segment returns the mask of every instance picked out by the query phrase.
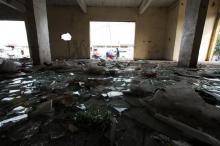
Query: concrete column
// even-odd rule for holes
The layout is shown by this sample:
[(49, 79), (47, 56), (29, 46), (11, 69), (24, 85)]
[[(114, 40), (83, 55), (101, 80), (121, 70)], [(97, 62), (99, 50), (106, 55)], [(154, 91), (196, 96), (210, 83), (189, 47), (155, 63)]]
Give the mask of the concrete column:
[(202, 37), (203, 32), (208, 8), (209, 0), (187, 0), (185, 16), (185, 20), (183, 34), (181, 44), (180, 52), (179, 57), (178, 66), (183, 67), (195, 67), (197, 66), (199, 51), (201, 43)]
[(31, 56), (33, 60), (33, 64), (36, 65), (42, 64), (45, 63), (51, 63), (51, 55), (49, 39), (48, 23), (47, 16), (46, 0), (26, 0), (26, 9), (27, 7), (26, 16), (26, 26), (28, 39), (30, 50)]

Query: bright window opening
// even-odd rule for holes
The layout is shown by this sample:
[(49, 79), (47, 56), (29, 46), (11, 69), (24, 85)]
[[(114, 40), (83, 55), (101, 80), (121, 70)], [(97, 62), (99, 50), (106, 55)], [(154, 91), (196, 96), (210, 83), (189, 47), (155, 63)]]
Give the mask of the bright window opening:
[(135, 34), (135, 22), (98, 22), (92, 21), (94, 22), (90, 22), (90, 57), (94, 59), (98, 59), (100, 58), (110, 60), (133, 60), (134, 56), (134, 52)]
[(27, 57), (25, 58), (30, 58), (29, 48), (28, 46), (27, 35), (24, 21), (0, 21), (0, 58), (6, 58), (15, 59), (22, 58)]

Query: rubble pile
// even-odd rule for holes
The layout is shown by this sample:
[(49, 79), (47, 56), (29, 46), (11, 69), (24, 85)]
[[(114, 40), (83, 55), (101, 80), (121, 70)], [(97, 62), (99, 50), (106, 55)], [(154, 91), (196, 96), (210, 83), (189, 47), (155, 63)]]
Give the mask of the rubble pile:
[(2, 146), (15, 145), (38, 145), (45, 146), (49, 145), (102, 146), (187, 146), (209, 145), (220, 146), (220, 81), (218, 68), (213, 68), (203, 67), (196, 69), (189, 69), (177, 68), (175, 63), (165, 62), (133, 61), (123, 61), (125, 62), (99, 60), (101, 61), (83, 60), (54, 61), (54, 64), (32, 67), (30, 62), (26, 61), (19, 63), (18, 62), (1, 60), (0, 65), (0, 142)]

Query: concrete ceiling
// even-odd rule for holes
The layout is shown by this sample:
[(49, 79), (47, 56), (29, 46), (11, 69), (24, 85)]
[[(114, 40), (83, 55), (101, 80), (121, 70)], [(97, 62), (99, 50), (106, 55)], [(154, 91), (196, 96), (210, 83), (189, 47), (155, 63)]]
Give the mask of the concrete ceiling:
[(142, 0), (85, 0), (88, 6), (92, 6), (96, 7), (94, 6), (105, 7), (137, 7), (141, 4)]
[[(90, 6), (95, 7), (139, 7), (141, 4), (143, 0), (85, 0), (86, 4), (90, 7)], [(48, 5), (77, 5), (77, 0), (47, 0)], [(161, 7), (165, 7), (169, 6), (177, 0), (153, 0), (153, 1), (150, 6)]]
[(178, 0), (153, 0), (153, 1), (151, 5), (151, 6), (160, 7), (167, 7), (171, 5), (172, 4)]
[(69, 6), (73, 5), (77, 5), (77, 1), (75, 0), (47, 0), (47, 4), (50, 5), (62, 5), (60, 6), (65, 5), (71, 5)]

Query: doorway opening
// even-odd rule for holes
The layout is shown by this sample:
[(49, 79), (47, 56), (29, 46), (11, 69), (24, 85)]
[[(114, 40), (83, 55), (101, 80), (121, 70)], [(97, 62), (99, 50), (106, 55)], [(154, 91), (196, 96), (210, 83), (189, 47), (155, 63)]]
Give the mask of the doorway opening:
[(29, 46), (28, 45), (26, 29), (24, 21), (0, 21), (0, 58), (14, 59), (25, 58), (30, 58)]
[(90, 58), (93, 59), (97, 59), (118, 60), (133, 60), (134, 56), (135, 33), (135, 22), (107, 22), (95, 21), (91, 21), (90, 24)]

